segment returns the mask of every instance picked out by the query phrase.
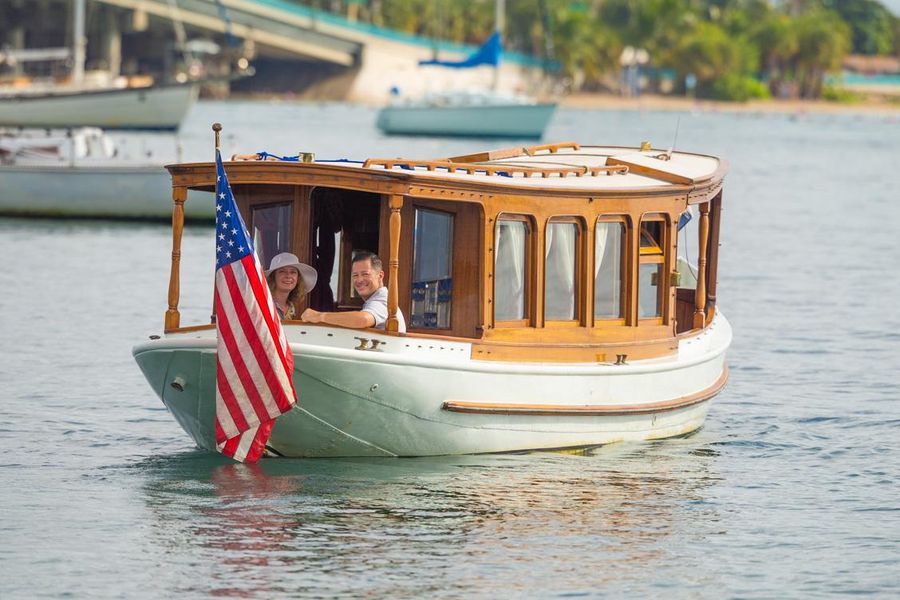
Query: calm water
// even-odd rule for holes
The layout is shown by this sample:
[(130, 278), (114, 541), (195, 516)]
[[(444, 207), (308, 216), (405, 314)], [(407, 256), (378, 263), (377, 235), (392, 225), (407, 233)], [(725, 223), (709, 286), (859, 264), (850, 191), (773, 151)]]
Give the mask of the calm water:
[[(653, 443), (612, 445), (585, 456), (554, 453), (424, 459), (271, 460), (250, 468), (196, 450), (152, 393), (129, 354), (132, 344), (161, 329), (165, 307), (171, 237), (168, 226), (54, 221), (0, 220), (0, 241), (7, 255), (0, 277), (0, 597), (239, 597), (498, 598), (564, 597), (801, 598), (854, 594), (888, 598), (900, 596), (900, 216), (900, 122), (897, 117), (747, 115), (682, 113), (677, 148), (723, 155), (732, 163), (726, 189), (719, 288), (720, 307), (735, 326), (730, 385), (714, 402), (705, 428), (692, 437)], [(359, 107), (204, 103), (193, 111), (183, 135), (185, 159), (211, 160), (209, 123), (224, 123), (223, 152), (314, 150), (320, 158), (382, 156), (434, 157), (511, 145), (507, 142), (382, 139), (374, 128), (374, 111)], [(647, 139), (664, 148), (671, 144), (677, 113), (563, 111), (557, 114), (546, 139), (633, 145)], [(184, 242), (182, 306), (187, 324), (208, 318), (213, 264), (211, 233), (203, 227), (188, 229)]]

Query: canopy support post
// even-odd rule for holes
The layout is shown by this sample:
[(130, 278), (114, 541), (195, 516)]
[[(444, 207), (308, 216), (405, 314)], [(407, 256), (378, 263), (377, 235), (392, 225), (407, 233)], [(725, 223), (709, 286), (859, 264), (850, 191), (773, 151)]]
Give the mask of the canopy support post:
[(391, 195), (389, 199), (389, 206), (391, 210), (390, 221), (390, 250), (388, 296), (388, 318), (385, 326), (386, 332), (395, 333), (399, 332), (398, 305), (399, 267), (399, 254), (401, 223), (401, 217), (400, 213), (404, 200), (402, 195)]
[(699, 228), (699, 246), (698, 269), (697, 285), (695, 295), (695, 309), (693, 317), (693, 329), (702, 329), (706, 323), (706, 310), (707, 264), (709, 229), (709, 220), (710, 202), (706, 202), (699, 205), (699, 209), (701, 214)]
[(177, 186), (172, 189), (172, 196), (174, 204), (172, 216), (172, 231), (173, 235), (172, 248), (172, 257), (168, 295), (168, 309), (165, 315), (165, 331), (176, 329), (180, 326), (180, 314), (178, 310), (178, 306), (180, 291), (180, 270), (181, 242), (184, 225), (184, 205), (187, 195), (187, 187)]

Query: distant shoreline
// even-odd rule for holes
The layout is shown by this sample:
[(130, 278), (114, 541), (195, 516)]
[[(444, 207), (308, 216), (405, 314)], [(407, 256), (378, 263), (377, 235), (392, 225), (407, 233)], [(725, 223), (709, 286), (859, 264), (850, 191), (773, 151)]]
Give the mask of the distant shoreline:
[[(894, 117), (900, 116), (900, 100), (889, 101), (880, 96), (871, 96), (858, 102), (846, 103), (818, 100), (755, 100), (742, 103), (689, 98), (680, 96), (668, 96), (644, 94), (636, 98), (629, 98), (611, 94), (595, 93), (577, 93), (559, 98), (558, 103), (561, 107), (569, 109), (668, 111), (677, 112), (767, 113), (774, 114), (853, 114), (882, 115)], [(340, 102), (339, 100), (307, 97), (302, 94), (282, 93), (232, 93), (229, 99), (243, 101), (294, 102), (305, 103), (326, 102)], [(382, 104), (375, 102), (350, 102), (358, 105), (379, 108)], [(544, 97), (542, 101), (553, 101), (553, 99)]]
[(646, 94), (636, 98), (629, 98), (608, 94), (595, 94), (577, 93), (561, 99), (560, 104), (564, 108), (591, 109), (723, 112), (803, 114), (882, 114), (895, 116), (900, 115), (900, 102), (891, 102), (872, 98), (856, 103), (843, 103), (820, 100), (756, 100), (743, 103), (715, 101), (682, 97), (653, 95)]

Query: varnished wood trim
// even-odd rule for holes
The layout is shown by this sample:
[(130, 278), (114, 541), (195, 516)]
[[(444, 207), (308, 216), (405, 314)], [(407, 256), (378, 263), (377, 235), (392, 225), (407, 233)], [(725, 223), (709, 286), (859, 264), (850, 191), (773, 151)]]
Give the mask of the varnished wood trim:
[(716, 395), (726, 384), (728, 377), (728, 369), (726, 365), (717, 381), (711, 386), (694, 394), (660, 402), (631, 405), (558, 405), (536, 404), (509, 404), (485, 402), (445, 401), (440, 408), (447, 411), (474, 414), (519, 415), (540, 416), (621, 416), (647, 414), (670, 411), (685, 408), (705, 401)]
[(693, 328), (698, 329), (703, 328), (706, 323), (705, 319), (706, 297), (706, 274), (708, 245), (709, 223), (709, 203), (700, 204), (700, 211), (701, 215), (699, 228), (698, 273), (695, 297), (695, 310), (693, 318)]
[(403, 196), (393, 195), (389, 197), (389, 205), (391, 212), (389, 226), (390, 243), (388, 302), (388, 316), (386, 324), (386, 331), (394, 333), (399, 331), (398, 307), (399, 295), (399, 256), (401, 225), (401, 216), (400, 212), (403, 206), (404, 200)]
[[(713, 176), (693, 186), (663, 182), (658, 186), (630, 188), (612, 188), (584, 189), (555, 186), (538, 187), (510, 186), (506, 177), (493, 182), (454, 177), (417, 176), (414, 171), (399, 170), (392, 171), (316, 163), (254, 162), (228, 163), (229, 180), (233, 184), (316, 185), (382, 193), (467, 202), (487, 202), (495, 194), (514, 194), (519, 197), (538, 199), (545, 196), (576, 198), (650, 198), (687, 192), (692, 195), (700, 193), (705, 201), (709, 190), (720, 184), (726, 170), (721, 164)], [(185, 163), (166, 166), (172, 176), (173, 185), (209, 191), (215, 188), (215, 172), (213, 163)]]
[(719, 246), (719, 237), (721, 226), (722, 198), (722, 191), (710, 202), (710, 228), (707, 254), (708, 258), (706, 285), (706, 304), (707, 322), (711, 321), (712, 317), (712, 313), (716, 304), (716, 294)]
[(562, 177), (573, 176), (577, 177), (619, 174), (626, 175), (629, 167), (621, 165), (534, 167), (509, 163), (461, 163), (444, 160), (379, 159), (369, 159), (363, 164), (363, 169), (371, 169), (375, 167), (381, 167), (387, 171), (392, 171), (398, 167), (406, 171), (425, 170), (429, 172), (464, 173), (468, 175), (479, 175), (513, 177), (517, 175), (527, 178), (534, 176), (539, 176), (543, 178), (554, 176)]
[[(486, 361), (548, 363), (610, 363), (615, 361), (618, 354), (626, 355), (629, 361), (649, 359), (675, 355), (678, 350), (678, 344), (673, 338), (658, 341), (642, 342), (631, 341), (605, 342), (536, 343), (479, 342), (473, 343), (471, 349), (471, 359), (477, 361)], [(577, 329), (554, 329), (553, 338), (566, 332), (576, 333)], [(504, 332), (495, 328), (495, 332)], [(550, 337), (545, 334), (543, 338)]]
[(480, 162), (525, 156), (533, 156), (538, 153), (545, 151), (555, 155), (560, 149), (571, 149), (576, 151), (580, 149), (580, 145), (575, 142), (562, 142), (525, 147), (516, 147), (476, 153), (474, 154), (451, 157), (445, 160), (456, 162)]
[(629, 168), (630, 172), (658, 180), (677, 185), (688, 185), (696, 183), (695, 179), (666, 171), (639, 164), (620, 157), (609, 156), (606, 161), (607, 166), (625, 166)]
[(180, 314), (178, 310), (180, 291), (180, 268), (181, 244), (184, 225), (184, 206), (187, 196), (187, 187), (173, 187), (172, 192), (173, 203), (172, 224), (172, 233), (173, 237), (169, 286), (168, 295), (168, 307), (164, 320), (164, 326), (166, 330), (179, 327), (180, 322)]
[(190, 333), (203, 331), (210, 330), (214, 330), (217, 326), (213, 323), (200, 325), (180, 327), (166, 328), (164, 329), (164, 333), (168, 334), (179, 333)]

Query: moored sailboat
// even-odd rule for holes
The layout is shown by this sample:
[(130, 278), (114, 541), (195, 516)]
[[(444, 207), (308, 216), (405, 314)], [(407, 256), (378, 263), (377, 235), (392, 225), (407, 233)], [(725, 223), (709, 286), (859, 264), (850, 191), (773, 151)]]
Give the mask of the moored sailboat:
[(481, 137), (535, 139), (541, 138), (556, 109), (556, 103), (539, 101), (529, 96), (501, 91), (499, 86), (501, 57), (503, 53), (502, 35), (505, 4), (502, 0), (495, 2), (495, 30), (485, 43), (472, 54), (462, 61), (434, 60), (420, 61), (419, 66), (432, 66), (444, 69), (470, 69), (485, 66), (491, 68), (492, 80), (490, 88), (475, 90), (446, 90), (416, 98), (395, 98), (378, 112), (377, 127), (385, 133), (403, 135), (429, 135), (453, 137)]
[[(98, 128), (85, 127), (60, 130), (0, 129), (0, 215), (15, 216), (138, 219), (170, 219), (171, 208), (164, 195), (170, 186), (170, 179), (161, 158), (157, 159), (145, 148), (125, 148)], [(192, 202), (185, 215), (187, 219), (209, 219), (214, 216), (213, 206), (200, 202)], [(173, 147), (170, 157), (177, 155), (177, 148)]]
[(19, 52), (19, 60), (71, 59), (72, 73), (67, 82), (33, 82), (29, 85), (0, 86), (0, 126), (35, 128), (98, 127), (108, 129), (177, 130), (199, 95), (199, 82), (156, 84), (148, 77), (137, 78), (140, 83), (131, 83), (126, 77), (112, 78), (108, 73), (98, 79), (85, 77), (86, 49), (85, 26), (85, 0), (75, 0), (72, 30), (72, 48), (54, 48)]
[(154, 85), (139, 87), (91, 87), (71, 85), (42, 88), (36, 87), (26, 90), (0, 90), (0, 126), (59, 128), (90, 126), (112, 129), (159, 130), (166, 131), (177, 130), (200, 93), (197, 83), (184, 83), (167, 85)]

